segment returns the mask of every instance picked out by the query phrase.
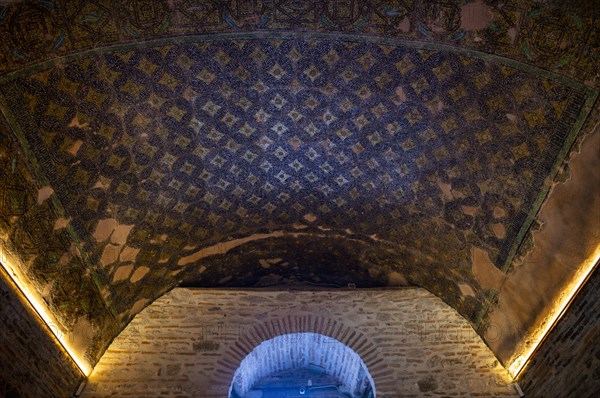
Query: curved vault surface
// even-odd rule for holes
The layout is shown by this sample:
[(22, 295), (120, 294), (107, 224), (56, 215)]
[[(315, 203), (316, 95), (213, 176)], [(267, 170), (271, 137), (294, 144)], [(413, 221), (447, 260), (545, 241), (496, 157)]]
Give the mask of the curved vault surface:
[[(2, 110), (5, 116), (0, 155), (3, 193), (1, 225), (5, 246), (19, 257), (35, 285), (69, 330), (93, 327), (89, 340), (81, 343), (94, 363), (109, 341), (144, 306), (177, 284), (217, 287), (309, 284), (343, 286), (351, 282), (363, 287), (418, 284), (438, 295), (476, 325), (482, 321), (492, 289), (478, 280), (471, 269), (475, 256), (505, 272), (525, 235), (554, 176), (595, 100), (595, 92), (565, 77), (507, 59), (441, 44), (380, 37), (289, 32), (255, 32), (160, 39), (137, 45), (121, 45), (79, 53), (86, 41), (54, 55), (72, 55), (33, 65), (1, 78)], [(547, 47), (531, 41), (530, 61), (548, 67)], [(12, 68), (35, 61), (35, 55), (17, 49), (24, 57), (4, 64)], [(426, 27), (433, 41), (459, 40)], [(146, 39), (167, 34), (151, 24), (144, 29)], [(374, 33), (413, 39), (412, 35), (390, 34), (384, 22)], [(585, 68), (563, 70), (583, 80)], [(445, 27), (456, 34), (458, 26)]]

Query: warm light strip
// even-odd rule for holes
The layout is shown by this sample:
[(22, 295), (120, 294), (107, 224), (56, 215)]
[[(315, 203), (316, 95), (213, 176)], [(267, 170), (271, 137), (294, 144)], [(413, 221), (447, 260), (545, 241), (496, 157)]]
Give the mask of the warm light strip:
[(33, 310), (39, 317), (44, 326), (49, 330), (59, 344), (63, 351), (72, 359), (84, 376), (89, 376), (92, 370), (91, 366), (77, 354), (66, 338), (66, 334), (59, 328), (59, 324), (43, 302), (43, 300), (33, 287), (29, 284), (19, 268), (14, 266), (15, 262), (10, 259), (8, 254), (0, 248), (0, 264), (10, 279), (16, 287), (16, 291), (22, 295), (25, 301), (29, 303)]
[(525, 346), (522, 353), (516, 356), (512, 363), (508, 366), (508, 371), (515, 380), (524, 369), (539, 346), (544, 340), (565, 312), (579, 291), (585, 283), (593, 271), (600, 260), (600, 243), (593, 254), (582, 265), (576, 272), (570, 283), (565, 287), (556, 300), (555, 304), (548, 315), (543, 321), (539, 328), (528, 338), (522, 340), (532, 342)]

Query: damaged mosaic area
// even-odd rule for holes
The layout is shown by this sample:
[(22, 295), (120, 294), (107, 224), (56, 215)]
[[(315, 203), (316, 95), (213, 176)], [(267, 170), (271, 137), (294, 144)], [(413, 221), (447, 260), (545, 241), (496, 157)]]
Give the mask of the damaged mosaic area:
[[(247, 37), (161, 43), (137, 49), (122, 48), (63, 62), (5, 82), (1, 89), (21, 153), (5, 150), (3, 217), (6, 232), (19, 253), (27, 248), (27, 236), (63, 238), (52, 265), (71, 258), (89, 265), (79, 273), (92, 277), (114, 319), (121, 326), (162, 293), (179, 284), (219, 287), (308, 285), (341, 286), (354, 282), (363, 287), (420, 285), (435, 293), (474, 323), (496, 285), (476, 277), (479, 266), (500, 274), (523, 237), (519, 235), (551, 173), (588, 96), (587, 90), (491, 59), (366, 40), (286, 36), (270, 38)], [(42, 217), (50, 223), (25, 235), (10, 220), (17, 208), (22, 223), (51, 203), (54, 210)], [(15, 184), (10, 162), (27, 162), (36, 182)], [(29, 271), (41, 285), (49, 268), (38, 254)], [(47, 297), (58, 306), (69, 300), (54, 292)]]

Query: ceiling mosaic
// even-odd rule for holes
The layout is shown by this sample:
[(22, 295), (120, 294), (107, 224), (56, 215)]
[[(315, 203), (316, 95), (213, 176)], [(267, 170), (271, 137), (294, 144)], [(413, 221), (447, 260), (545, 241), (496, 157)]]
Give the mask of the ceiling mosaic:
[(70, 330), (85, 317), (94, 328), (87, 357), (94, 363), (114, 336), (143, 307), (174, 286), (247, 287), (345, 286), (370, 287), (417, 285), (434, 292), (474, 324), (483, 321), (494, 290), (482, 286), (471, 270), (474, 249), (503, 273), (509, 269), (556, 174), (596, 99), (596, 92), (577, 81), (590, 83), (596, 20), (591, 15), (559, 14), (554, 7), (539, 9), (525, 3), (485, 4), (491, 22), (480, 28), (464, 23), (467, 13), (483, 11), (457, 2), (268, 2), (147, 2), (49, 2), (14, 3), (0, 9), (1, 50), (0, 107), (4, 116), (0, 130), (0, 235), (5, 249), (16, 255), (45, 300)]
[(250, 31), (295, 30), (354, 33), (441, 42), (454, 46), (470, 48), (532, 63), (570, 75), (582, 81), (596, 79), (600, 25), (599, 10), (592, 2), (580, 1), (490, 0), (484, 1), (440, 0), (253, 0), (247, 1), (235, 0), (37, 0), (27, 2), (13, 1), (0, 5), (0, 31), (4, 39), (0, 43), (0, 71), (11, 71), (42, 60), (108, 45), (180, 35)]

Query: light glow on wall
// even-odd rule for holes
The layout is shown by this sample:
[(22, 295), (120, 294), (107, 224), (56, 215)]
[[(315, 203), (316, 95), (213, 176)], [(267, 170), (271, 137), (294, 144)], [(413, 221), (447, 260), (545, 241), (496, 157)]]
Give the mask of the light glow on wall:
[(28, 303), (34, 313), (37, 314), (39, 323), (48, 333), (53, 340), (58, 343), (59, 347), (71, 358), (81, 372), (86, 377), (92, 372), (92, 366), (77, 353), (68, 340), (66, 331), (62, 329), (59, 323), (48, 308), (43, 299), (21, 271), (19, 267), (15, 266), (16, 262), (11, 258), (9, 254), (0, 247), (0, 264), (2, 269), (6, 275), (8, 280), (14, 287), (13, 291), (22, 298), (24, 302)]
[(600, 260), (600, 243), (594, 252), (578, 269), (571, 280), (558, 296), (548, 315), (534, 331), (531, 335), (523, 339), (526, 343), (521, 352), (515, 355), (513, 360), (507, 369), (513, 378), (517, 379), (527, 365), (538, 348), (554, 327), (568, 308), (577, 294), (586, 282), (596, 267)]

